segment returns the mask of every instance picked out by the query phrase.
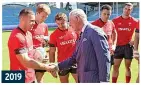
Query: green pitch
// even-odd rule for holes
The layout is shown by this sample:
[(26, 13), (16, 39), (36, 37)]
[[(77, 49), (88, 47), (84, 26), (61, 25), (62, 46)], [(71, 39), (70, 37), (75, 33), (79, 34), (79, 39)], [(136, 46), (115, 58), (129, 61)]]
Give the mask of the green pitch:
[[(9, 58), (9, 54), (7, 44), (8, 43), (8, 39), (10, 35), (11, 32), (2, 32), (2, 70), (9, 70), (9, 62), (10, 64)], [(136, 82), (136, 80), (138, 72), (138, 65), (136, 60), (134, 58), (131, 65), (131, 73), (132, 71), (131, 75), (132, 73), (131, 82), (134, 83)], [(119, 73), (118, 82), (123, 83), (125, 82), (125, 66), (123, 61), (120, 67)], [(49, 75), (51, 74), (46, 72), (44, 78), (44, 82), (47, 83), (59, 83), (60, 82), (58, 77), (57, 79), (52, 77), (53, 76)], [(70, 76), (69, 79), (71, 83), (75, 83), (74, 78), (73, 80), (72, 76)], [(53, 30), (52, 28), (50, 31), (49, 29), (49, 34), (51, 34)]]

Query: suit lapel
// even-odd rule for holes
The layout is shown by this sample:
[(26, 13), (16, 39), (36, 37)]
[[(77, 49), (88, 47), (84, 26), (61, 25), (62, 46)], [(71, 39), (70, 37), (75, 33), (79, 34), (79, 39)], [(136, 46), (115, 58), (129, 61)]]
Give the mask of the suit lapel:
[(79, 51), (83, 43), (82, 43), (84, 38), (85, 38), (87, 31), (87, 29), (88, 25), (87, 25), (83, 33), (82, 33), (80, 38), (77, 42), (77, 49), (76, 47), (77, 53)]

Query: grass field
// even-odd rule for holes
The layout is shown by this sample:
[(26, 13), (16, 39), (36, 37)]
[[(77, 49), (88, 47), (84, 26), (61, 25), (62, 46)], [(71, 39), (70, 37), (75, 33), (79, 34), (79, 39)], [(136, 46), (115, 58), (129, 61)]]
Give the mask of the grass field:
[[(9, 59), (9, 54), (7, 44), (10, 33), (11, 32), (2, 32), (2, 70), (9, 70), (9, 62), (10, 64)], [(138, 72), (138, 65), (136, 60), (134, 59), (133, 59), (131, 67), (132, 76), (131, 81), (133, 83), (135, 83)], [(119, 73), (118, 82), (123, 83), (125, 82), (125, 67), (123, 61), (122, 64), (121, 64)], [(56, 79), (51, 76), (50, 73), (45, 73), (44, 80), (45, 83), (59, 83), (60, 82), (58, 77), (57, 79)], [(75, 83), (73, 78), (72, 77), (71, 75), (70, 78), (69, 77), (71, 83)], [(48, 31), (50, 32), (48, 33), (52, 33), (53, 29), (52, 29)]]

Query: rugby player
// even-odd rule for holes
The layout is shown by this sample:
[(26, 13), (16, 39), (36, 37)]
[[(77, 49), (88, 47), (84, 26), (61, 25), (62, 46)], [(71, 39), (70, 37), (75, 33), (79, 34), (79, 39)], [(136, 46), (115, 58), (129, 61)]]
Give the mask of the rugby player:
[(116, 83), (118, 78), (119, 73), (119, 69), (121, 62), (123, 59), (124, 57), (125, 61), (125, 65), (126, 73), (125, 72), (126, 79), (126, 83), (129, 83), (131, 78), (131, 72), (130, 68), (133, 56), (133, 45), (132, 36), (134, 32), (135, 29), (137, 28), (138, 20), (131, 16), (131, 13), (133, 9), (133, 4), (131, 3), (126, 3), (123, 9), (123, 11), (122, 15), (117, 17), (113, 19), (113, 23), (114, 22), (117, 33), (117, 44), (114, 55), (114, 63), (113, 67), (112, 80), (113, 83)]
[[(36, 9), (35, 24), (31, 30), (29, 31), (32, 33), (33, 39), (33, 45), (34, 49), (37, 49), (41, 54), (42, 55), (41, 58), (36, 58), (36, 60), (41, 61), (39, 62), (46, 63), (47, 61), (47, 54), (44, 47), (47, 45), (48, 37), (48, 27), (46, 23), (44, 23), (44, 22), (50, 13), (51, 12), (49, 6), (45, 4), (38, 4)], [(38, 84), (39, 83), (43, 82), (43, 77), (45, 70), (35, 69), (35, 73)]]
[(117, 32), (116, 32), (114, 23), (110, 20), (109, 19), (112, 11), (112, 7), (111, 6), (106, 4), (107, 5), (103, 5), (101, 8), (101, 14), (100, 18), (92, 22), (92, 24), (97, 26), (103, 29), (103, 30), (106, 34), (108, 39), (107, 38), (109, 47), (110, 50), (111, 60), (111, 67), (114, 63), (114, 57), (113, 59), (114, 51), (116, 46), (117, 36)]
[[(55, 21), (58, 26), (58, 28), (50, 35), (50, 39), (49, 43), (50, 47), (49, 52), (49, 58), (50, 62), (54, 63), (55, 61), (55, 57), (56, 47), (58, 51), (57, 60), (59, 62), (61, 62), (65, 60), (70, 57), (75, 49), (77, 36), (75, 32), (73, 31), (71, 27), (69, 27), (68, 22), (67, 24), (68, 19), (66, 15), (67, 14), (62, 13), (58, 13), (55, 17)], [(61, 70), (60, 69), (58, 73), (60, 78), (61, 83), (67, 83), (69, 82), (68, 77), (69, 79), (69, 74), (70, 72), (77, 83), (77, 77), (76, 70), (77, 68), (75, 63), (73, 66), (67, 69)]]

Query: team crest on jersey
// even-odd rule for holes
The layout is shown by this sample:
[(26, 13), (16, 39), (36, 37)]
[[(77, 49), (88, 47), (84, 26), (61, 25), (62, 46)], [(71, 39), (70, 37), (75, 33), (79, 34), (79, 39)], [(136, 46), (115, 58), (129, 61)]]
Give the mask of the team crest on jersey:
[(59, 39), (63, 39), (64, 36), (60, 36)]
[(118, 23), (118, 25), (121, 25), (121, 23)]
[(127, 23), (129, 24), (130, 27), (132, 23), (131, 22)]

